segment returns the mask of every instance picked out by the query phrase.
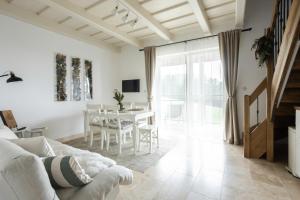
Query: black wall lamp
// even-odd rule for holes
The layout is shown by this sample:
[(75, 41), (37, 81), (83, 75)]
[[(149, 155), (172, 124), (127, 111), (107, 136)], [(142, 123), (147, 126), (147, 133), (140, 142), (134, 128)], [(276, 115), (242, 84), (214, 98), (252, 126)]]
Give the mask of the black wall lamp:
[(0, 79), (2, 77), (10, 76), (7, 80), (6, 82), (9, 83), (14, 82), (23, 81), (23, 79), (19, 77), (15, 76), (15, 74), (11, 71), (9, 71), (7, 72), (2, 75), (0, 75)]

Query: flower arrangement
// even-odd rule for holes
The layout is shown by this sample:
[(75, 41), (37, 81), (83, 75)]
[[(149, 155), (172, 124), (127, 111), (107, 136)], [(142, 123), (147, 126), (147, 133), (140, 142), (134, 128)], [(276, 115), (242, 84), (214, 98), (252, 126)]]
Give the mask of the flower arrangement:
[(113, 98), (117, 101), (120, 108), (119, 109), (120, 111), (124, 110), (124, 105), (123, 107), (122, 100), (124, 99), (124, 95), (116, 89), (114, 91), (114, 97)]

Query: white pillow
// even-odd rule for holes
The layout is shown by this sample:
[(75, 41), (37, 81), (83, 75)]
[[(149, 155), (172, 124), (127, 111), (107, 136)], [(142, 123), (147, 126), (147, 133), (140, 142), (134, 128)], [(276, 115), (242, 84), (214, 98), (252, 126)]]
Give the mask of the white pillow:
[(9, 139), (18, 139), (18, 138), (13, 131), (11, 131), (8, 127), (4, 126), (0, 126), (0, 138)]
[(11, 141), (16, 144), (28, 151), (40, 157), (46, 157), (55, 156), (55, 154), (52, 148), (45, 137), (44, 136), (40, 136), (38, 137), (26, 138), (22, 138), (10, 140)]
[(21, 148), (17, 145), (9, 141), (4, 139), (0, 139), (0, 150), (1, 154), (0, 163), (0, 183), (4, 185), (10, 187), (0, 187), (0, 192), (1, 196), (0, 199), (10, 199), (15, 200), (19, 199), (26, 200), (38, 199), (53, 200), (57, 200), (58, 198), (54, 190), (51, 186), (50, 182), (42, 161), (38, 157), (33, 154), (28, 152)]
[(51, 183), (54, 188), (78, 187), (81, 187), (91, 182), (93, 179), (87, 174), (85, 172), (82, 168), (74, 156), (57, 156), (55, 157), (50, 157), (42, 158), (44, 165), (49, 177)]

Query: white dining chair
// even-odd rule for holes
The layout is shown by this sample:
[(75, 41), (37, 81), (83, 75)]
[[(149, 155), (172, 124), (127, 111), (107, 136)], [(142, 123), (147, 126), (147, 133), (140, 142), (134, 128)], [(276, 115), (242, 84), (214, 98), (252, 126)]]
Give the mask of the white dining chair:
[(113, 113), (108, 113), (105, 109), (104, 113), (105, 123), (104, 129), (106, 134), (106, 150), (109, 151), (110, 143), (110, 139), (112, 135), (119, 139), (118, 140), (117, 142), (118, 144), (118, 154), (121, 154), (122, 152), (122, 146), (126, 141), (126, 134), (132, 132), (133, 130), (133, 126), (132, 122), (120, 119), (119, 112), (117, 111)]
[(105, 130), (105, 117), (103, 117), (102, 113), (105, 112), (100, 109), (96, 112), (94, 111), (93, 115), (95, 115), (94, 119), (96, 119), (98, 120), (90, 121), (89, 127), (90, 125), (90, 147), (94, 146), (93, 145), (94, 140), (99, 138), (97, 138), (95, 137), (95, 133), (100, 133), (100, 140), (101, 144), (100, 146), (101, 150), (102, 150), (104, 146), (104, 142), (107, 138)]
[(123, 107), (124, 105), (125, 110), (132, 109), (133, 107), (133, 103), (131, 102), (123, 102)]
[(101, 110), (102, 106), (101, 104), (87, 104), (86, 106), (86, 110), (84, 110), (84, 138), (86, 143), (88, 139), (88, 135), (90, 135), (90, 123), (91, 121), (95, 121), (97, 119), (93, 119), (97, 116), (94, 115), (97, 114), (98, 111)]
[[(149, 111), (149, 103), (147, 102), (136, 102), (133, 104), (133, 108), (136, 109), (141, 109), (145, 111)], [(144, 126), (148, 125), (148, 119), (141, 119), (143, 120), (138, 120), (138, 128), (140, 128)]]
[(159, 140), (158, 127), (155, 125), (147, 125), (140, 128), (139, 129), (139, 139), (138, 146), (139, 152), (141, 149), (141, 142), (146, 143), (149, 145), (149, 153), (152, 153), (152, 150), (153, 140), (156, 140), (157, 148), (159, 148)]
[(119, 105), (114, 105), (106, 104), (102, 104), (102, 109), (107, 111), (108, 112), (114, 112), (119, 111)]

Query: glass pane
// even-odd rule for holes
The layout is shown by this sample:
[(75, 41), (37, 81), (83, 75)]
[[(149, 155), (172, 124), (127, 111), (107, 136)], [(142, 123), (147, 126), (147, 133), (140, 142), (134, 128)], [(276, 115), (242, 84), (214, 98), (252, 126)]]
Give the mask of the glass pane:
[(173, 66), (161, 66), (160, 71), (160, 92), (161, 106), (160, 104), (161, 110), (161, 119), (165, 121), (167, 120), (178, 121), (184, 121), (185, 117), (185, 113), (186, 85), (186, 65), (177, 65)]
[(195, 136), (203, 139), (222, 140), (224, 128), (225, 92), (222, 67), (217, 47), (209, 50), (203, 50), (195, 53), (187, 52), (173, 56), (164, 56), (158, 57), (158, 93), (157, 104), (158, 114), (161, 125), (170, 130), (172, 134), (187, 133), (191, 136)]

